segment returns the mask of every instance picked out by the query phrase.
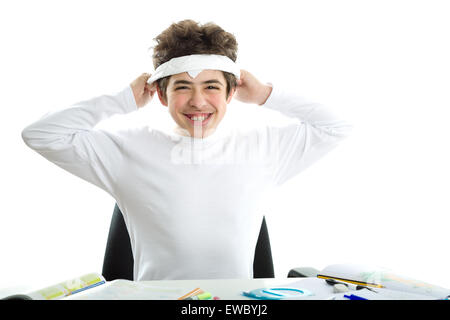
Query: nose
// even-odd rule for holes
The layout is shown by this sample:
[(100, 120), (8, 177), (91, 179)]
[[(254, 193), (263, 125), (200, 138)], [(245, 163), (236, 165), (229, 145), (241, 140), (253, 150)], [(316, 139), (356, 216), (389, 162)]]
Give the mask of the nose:
[(203, 108), (207, 103), (204, 95), (201, 90), (195, 89), (193, 91), (192, 89), (192, 94), (189, 101), (189, 105), (193, 107), (195, 107), (199, 109)]

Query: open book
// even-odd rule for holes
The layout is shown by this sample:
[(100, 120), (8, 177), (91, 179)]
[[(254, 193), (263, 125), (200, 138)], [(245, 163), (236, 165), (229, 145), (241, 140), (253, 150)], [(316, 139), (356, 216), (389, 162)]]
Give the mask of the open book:
[(413, 297), (407, 294), (427, 296), (437, 299), (448, 299), (450, 294), (450, 290), (445, 288), (434, 285), (400, 275), (390, 270), (382, 268), (370, 266), (351, 264), (335, 264), (324, 268), (316, 277), (326, 279), (332, 279), (343, 282), (366, 287), (373, 288), (373, 292), (377, 292), (381, 294), (392, 295), (395, 290), (400, 298), (401, 292), (405, 293), (405, 297)]
[(116, 300), (129, 299), (133, 300), (148, 299), (180, 300), (189, 299), (210, 299), (210, 293), (204, 291), (200, 288), (168, 287), (155, 286), (144, 282), (138, 282), (120, 279), (111, 281), (106, 281), (103, 276), (97, 273), (90, 273), (85, 275), (56, 284), (30, 293), (10, 296), (2, 299), (27, 300), (47, 300), (70, 299)]
[(86, 290), (92, 288), (102, 285), (107, 282), (102, 275), (95, 273), (90, 273), (79, 277), (72, 279), (41, 289), (25, 294), (19, 294), (2, 298), (9, 300), (54, 300), (61, 299)]

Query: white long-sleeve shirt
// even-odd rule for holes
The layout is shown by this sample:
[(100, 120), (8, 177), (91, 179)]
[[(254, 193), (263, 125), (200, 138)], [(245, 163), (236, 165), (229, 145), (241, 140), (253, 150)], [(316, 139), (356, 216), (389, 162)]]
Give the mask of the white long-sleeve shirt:
[(338, 119), (322, 105), (310, 103), (298, 96), (283, 92), (275, 86), (264, 107), (276, 110), (289, 117), (299, 119), (296, 123), (284, 126), (265, 127), (253, 130), (219, 130), (207, 138), (199, 139), (157, 130), (146, 125), (130, 128), (103, 128), (97, 124), (113, 115), (134, 112), (137, 108), (130, 86), (115, 95), (104, 95), (49, 114), (23, 130), (22, 135), (26, 144), (53, 163), (103, 189), (115, 199), (123, 214), (130, 237), (134, 260), (134, 280), (230, 278), (251, 278), (253, 274), (253, 259), (262, 217), (258, 204), (271, 188), (282, 184), (328, 152), (347, 135), (349, 125)]

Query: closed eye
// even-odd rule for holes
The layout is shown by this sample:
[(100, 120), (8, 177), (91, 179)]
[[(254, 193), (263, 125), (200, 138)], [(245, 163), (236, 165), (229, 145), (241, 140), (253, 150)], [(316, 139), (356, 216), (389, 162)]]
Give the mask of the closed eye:
[(178, 86), (180, 87), (176, 87), (175, 90), (179, 90), (188, 89), (188, 87), (186, 86)]

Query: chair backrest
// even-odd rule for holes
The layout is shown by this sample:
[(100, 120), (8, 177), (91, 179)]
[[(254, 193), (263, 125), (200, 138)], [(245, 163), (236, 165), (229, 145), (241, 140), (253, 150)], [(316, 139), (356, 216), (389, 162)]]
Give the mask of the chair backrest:
[[(117, 279), (124, 279), (133, 280), (133, 270), (134, 262), (129, 235), (124, 221), (122, 213), (116, 203), (113, 213), (105, 253), (102, 274), (108, 282)], [(268, 231), (265, 218), (263, 218), (255, 252), (253, 268), (254, 274), (254, 278), (274, 278), (274, 272), (272, 256)]]

